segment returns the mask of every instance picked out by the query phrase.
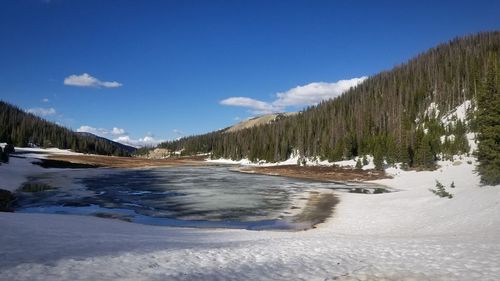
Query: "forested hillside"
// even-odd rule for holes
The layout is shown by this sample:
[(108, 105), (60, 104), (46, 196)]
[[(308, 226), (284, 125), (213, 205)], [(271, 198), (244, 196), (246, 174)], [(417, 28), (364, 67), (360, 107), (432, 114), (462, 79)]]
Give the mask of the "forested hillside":
[[(485, 99), (498, 101), (500, 74), (500, 32), (488, 32), (455, 39), (445, 44), (440, 45), (389, 71), (383, 72), (371, 77), (355, 88), (351, 89), (336, 99), (323, 102), (296, 115), (285, 118), (271, 124), (228, 133), (220, 131), (198, 136), (188, 137), (175, 141), (163, 143), (159, 146), (173, 150), (183, 150), (183, 154), (212, 153), (212, 157), (222, 157), (234, 159), (247, 158), (254, 160), (280, 161), (288, 158), (293, 151), (298, 151), (302, 157), (317, 157), (330, 160), (339, 160), (367, 154), (374, 155), (379, 168), (384, 159), (387, 163), (402, 162), (410, 167), (432, 168), (439, 156), (466, 153), (469, 149), (465, 136), (467, 130), (477, 130), (481, 128), (484, 117), (476, 122), (468, 122), (476, 127), (467, 128), (464, 122), (459, 121), (445, 126), (439, 118), (468, 99), (486, 115), (498, 113), (498, 107), (487, 110), (480, 108), (488, 103), (475, 102)], [(490, 148), (498, 154), (499, 139), (495, 139)], [(455, 136), (443, 142), (439, 138), (450, 135)], [(493, 121), (487, 126), (499, 126), (498, 121)], [(496, 163), (494, 169), (498, 169), (498, 157)], [(433, 112), (429, 112), (429, 108), (434, 108)], [(491, 118), (498, 120), (498, 115)]]
[(77, 152), (107, 155), (124, 156), (130, 156), (129, 148), (126, 148), (122, 145), (109, 140), (91, 135), (78, 134), (66, 128), (45, 120), (34, 115), (26, 112), (6, 102), (0, 101), (0, 142), (10, 143), (20, 147), (24, 147), (30, 145), (34, 145), (42, 147), (55, 147), (63, 149), (70, 149)]

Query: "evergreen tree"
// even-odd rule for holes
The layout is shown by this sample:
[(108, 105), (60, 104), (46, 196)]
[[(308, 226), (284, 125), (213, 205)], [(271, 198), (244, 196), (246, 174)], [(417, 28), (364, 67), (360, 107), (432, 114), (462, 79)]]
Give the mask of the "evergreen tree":
[(10, 104), (0, 101), (0, 142), (5, 142), (10, 144), (6, 146), (7, 151), (13, 150), (12, 143), (20, 147), (24, 147), (30, 145), (35, 145), (41, 147), (57, 147), (63, 149), (72, 149), (78, 152), (109, 155), (130, 156), (129, 152), (135, 149), (112, 141), (89, 134), (76, 133), (68, 129), (26, 112)]
[(435, 156), (432, 151), (431, 140), (432, 138), (428, 135), (424, 135), (419, 144), (415, 153), (415, 165), (419, 167), (427, 169), (431, 169), (435, 167)]
[(369, 164), (368, 160), (366, 156), (367, 155), (364, 155), (362, 161), (363, 166), (365, 166)]
[(492, 185), (500, 184), (500, 100), (499, 73), (498, 69), (500, 64), (498, 63), (497, 56), (492, 55), (489, 60), (487, 75), (482, 84), (478, 93), (477, 98), (478, 111), (477, 116), (477, 122), (479, 129), (478, 139), (479, 141), (477, 154), (479, 163), (478, 170), (481, 176), (481, 182), (485, 184)]
[(357, 169), (361, 169), (363, 166), (360, 158), (358, 158), (356, 162), (355, 168)]
[(373, 160), (375, 167), (375, 169), (379, 170), (383, 170), (384, 168), (384, 161), (383, 152), (381, 146), (382, 145), (376, 145), (374, 152), (374, 156)]

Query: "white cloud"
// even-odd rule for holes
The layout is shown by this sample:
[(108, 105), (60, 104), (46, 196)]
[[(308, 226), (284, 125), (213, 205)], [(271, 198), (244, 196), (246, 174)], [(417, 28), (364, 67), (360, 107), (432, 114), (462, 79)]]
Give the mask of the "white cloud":
[(44, 98), (43, 97), (42, 102), (47, 103), (49, 102), (49, 99), (48, 98)]
[(275, 106), (294, 106), (315, 105), (322, 101), (334, 98), (339, 96), (346, 91), (364, 81), (368, 77), (361, 77), (347, 80), (340, 80), (333, 83), (319, 82), (315, 82), (302, 86), (298, 86), (287, 91), (275, 94), (279, 98), (272, 103)]
[(122, 135), (126, 134), (125, 130), (121, 128), (113, 127), (113, 128), (110, 133), (113, 135), (117, 136), (118, 135)]
[(232, 97), (221, 101), (220, 103), (224, 105), (245, 107), (249, 108), (252, 113), (257, 114), (265, 114), (284, 111), (286, 107), (293, 106), (306, 106), (318, 104), (319, 102), (337, 97), (349, 89), (363, 82), (367, 77), (363, 77), (346, 80), (341, 80), (332, 83), (322, 82), (315, 82), (305, 85), (295, 87), (287, 91), (276, 93), (276, 99), (272, 102), (266, 102), (244, 97)]
[(237, 106), (250, 108), (252, 112), (256, 113), (257, 114), (265, 114), (280, 111), (280, 108), (277, 108), (271, 104), (263, 101), (256, 100), (251, 98), (243, 97), (232, 97), (223, 100), (220, 102), (222, 105)]
[(26, 111), (29, 113), (31, 113), (40, 116), (47, 116), (54, 115), (57, 113), (55, 109), (53, 108), (43, 108), (40, 107), (36, 108), (31, 108)]
[(80, 132), (84, 132), (89, 133), (103, 137), (106, 137), (108, 134), (109, 136), (109, 130), (102, 128), (97, 128), (86, 125), (82, 125), (75, 131)]
[(146, 136), (142, 138), (136, 139), (129, 138), (131, 137), (127, 135), (125, 136), (121, 136), (113, 140), (116, 142), (136, 147), (153, 146), (155, 146), (160, 143), (164, 141), (162, 140), (156, 140), (154, 137), (150, 136)]
[(83, 87), (106, 88), (115, 88), (120, 87), (123, 85), (121, 83), (114, 81), (102, 81), (92, 76), (87, 73), (84, 73), (80, 75), (71, 75), (65, 78), (64, 81), (64, 85), (71, 86)]
[(127, 135), (126, 131), (122, 128), (114, 127), (110, 130), (103, 128), (97, 128), (90, 126), (86, 125), (82, 125), (75, 131), (80, 132), (85, 132), (94, 134), (103, 137), (114, 136), (114, 137), (118, 136)]

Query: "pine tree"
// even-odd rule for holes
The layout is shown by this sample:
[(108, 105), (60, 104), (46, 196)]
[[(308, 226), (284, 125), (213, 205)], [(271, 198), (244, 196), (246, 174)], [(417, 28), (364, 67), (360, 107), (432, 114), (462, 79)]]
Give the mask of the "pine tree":
[(363, 166), (370, 164), (369, 163), (367, 158), (366, 155), (364, 155), (362, 161)]
[(496, 56), (491, 55), (486, 78), (484, 79), (477, 96), (478, 113), (477, 114), (477, 123), (479, 131), (478, 138), (479, 142), (477, 154), (479, 163), (478, 170), (481, 176), (481, 183), (489, 185), (495, 185), (500, 184), (500, 106), (499, 73), (498, 69), (499, 65)]
[(424, 135), (419, 144), (415, 153), (415, 166), (421, 167), (422, 168), (431, 169), (435, 167), (435, 156), (432, 151), (431, 140), (430, 142), (431, 138), (429, 135)]
[(358, 158), (356, 162), (355, 168), (357, 169), (361, 169), (363, 166), (360, 158)]
[(383, 170), (384, 168), (384, 161), (383, 152), (381, 147), (382, 146), (377, 144), (375, 147), (373, 160), (375, 167), (375, 169), (379, 170)]

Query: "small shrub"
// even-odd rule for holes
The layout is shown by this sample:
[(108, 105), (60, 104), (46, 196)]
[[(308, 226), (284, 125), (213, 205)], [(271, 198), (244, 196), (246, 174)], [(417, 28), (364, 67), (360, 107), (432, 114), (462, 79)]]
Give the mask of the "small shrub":
[(444, 198), (446, 197), (450, 199), (454, 197), (453, 196), (451, 193), (447, 192), (443, 184), (436, 180), (436, 189), (429, 189), (431, 192), (438, 196), (442, 198)]
[(362, 161), (363, 166), (365, 166), (369, 164), (368, 160), (366, 156), (367, 155), (364, 155)]
[(358, 169), (362, 169), (363, 166), (361, 160), (358, 158), (356, 162), (356, 164), (355, 168)]
[(450, 186), (450, 188), (455, 188), (455, 184), (453, 180)]
[(387, 189), (383, 188), (375, 188), (373, 192), (373, 194), (375, 194), (388, 193), (389, 191)]

